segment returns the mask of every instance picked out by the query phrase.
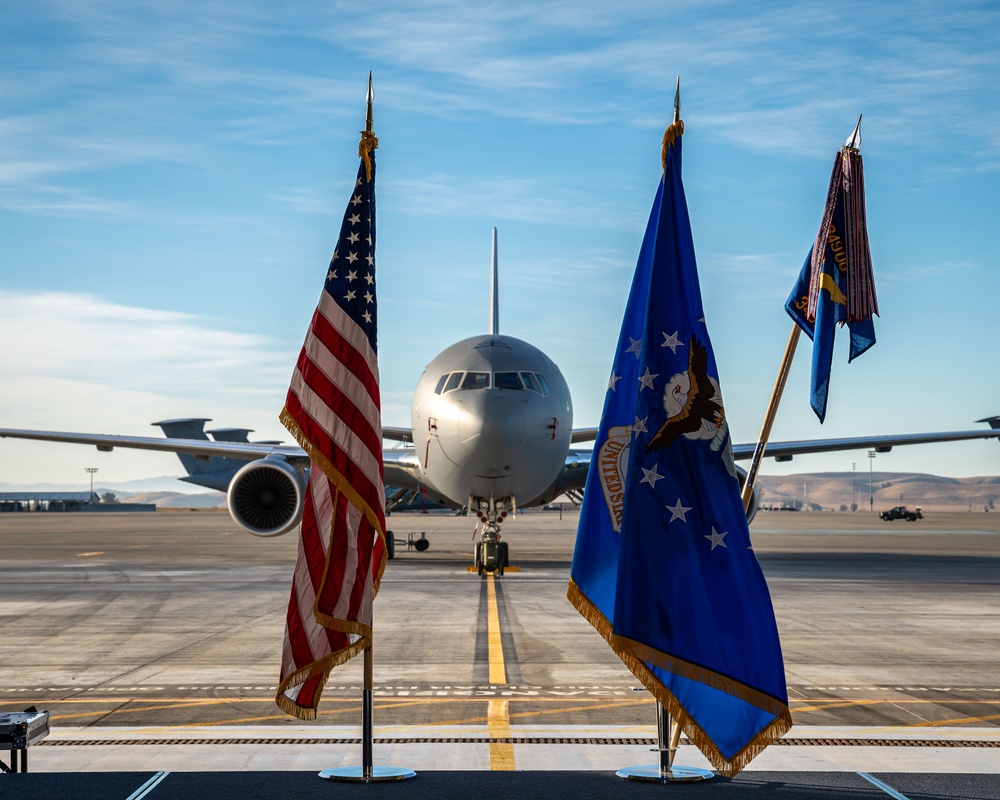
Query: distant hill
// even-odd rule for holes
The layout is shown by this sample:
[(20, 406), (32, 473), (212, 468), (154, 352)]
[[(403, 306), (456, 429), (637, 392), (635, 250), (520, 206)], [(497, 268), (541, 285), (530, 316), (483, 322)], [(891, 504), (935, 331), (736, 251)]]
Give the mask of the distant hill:
[(758, 478), (762, 507), (783, 508), (790, 507), (832, 511), (849, 510), (853, 502), (866, 511), (870, 506), (870, 495), (874, 500), (874, 510), (884, 510), (899, 505), (918, 506), (927, 511), (981, 511), (986, 508), (1000, 507), (1000, 477), (951, 478), (918, 473), (899, 473), (873, 472), (870, 486), (868, 472), (807, 473), (785, 476), (765, 476)]
[(226, 495), (220, 492), (210, 491), (199, 494), (182, 494), (174, 492), (151, 492), (128, 494), (116, 494), (120, 502), (155, 504), (159, 508), (172, 508), (227, 509)]
[[(94, 483), (94, 491), (100, 494), (111, 491), (117, 495), (144, 492), (164, 492), (180, 494), (201, 494), (205, 489), (182, 481), (176, 476), (160, 476), (151, 478), (121, 481), (115, 481), (112, 485), (98, 479)], [(49, 483), (17, 484), (0, 481), (0, 491), (6, 492), (15, 491), (47, 492), (62, 491), (72, 492), (89, 491), (90, 481), (77, 483)]]
[[(114, 494), (119, 502), (153, 504), (160, 508), (227, 508), (225, 493), (209, 490), (179, 481), (176, 477), (164, 476), (155, 478), (116, 482), (112, 485), (94, 484), (94, 492), (102, 497), (108, 493)], [(44, 483), (26, 484), (16, 484), (0, 481), (0, 492), (87, 492), (90, 488), (89, 484)]]
[[(897, 505), (918, 506), (927, 511), (993, 510), (995, 504), (1000, 511), (1000, 476), (953, 478), (917, 473), (874, 472), (872, 478), (875, 511), (884, 510)], [(849, 510), (853, 501), (862, 509), (869, 508), (869, 477), (867, 472), (837, 472), (807, 473), (784, 476), (763, 476), (759, 478), (762, 506), (776, 508), (805, 508), (830, 511)], [(110, 486), (95, 484), (95, 491), (101, 495), (111, 491), (122, 502), (153, 503), (159, 508), (226, 508), (226, 494), (183, 483), (173, 477), (164, 477), (120, 482)], [(38, 484), (22, 485), (0, 482), (0, 491), (88, 491), (90, 484)]]

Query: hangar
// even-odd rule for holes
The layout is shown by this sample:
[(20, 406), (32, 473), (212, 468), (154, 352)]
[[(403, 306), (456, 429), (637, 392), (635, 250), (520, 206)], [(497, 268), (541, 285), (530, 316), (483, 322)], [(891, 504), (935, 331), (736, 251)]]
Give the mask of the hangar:
[(101, 503), (98, 495), (91, 492), (0, 492), (0, 512), (138, 512), (156, 511), (156, 506), (152, 504), (126, 503)]

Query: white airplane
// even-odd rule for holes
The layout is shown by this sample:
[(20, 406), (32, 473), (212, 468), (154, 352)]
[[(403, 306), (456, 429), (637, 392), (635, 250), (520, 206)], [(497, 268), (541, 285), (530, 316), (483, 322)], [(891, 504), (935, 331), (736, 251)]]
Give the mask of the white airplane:
[[(459, 341), (444, 350), (427, 365), (414, 390), (410, 428), (383, 427), (383, 438), (411, 446), (384, 449), (385, 484), (396, 489), (387, 499), (387, 509), (418, 493), (447, 506), (467, 509), (478, 517), (481, 536), (475, 555), (478, 571), (501, 571), (508, 562), (507, 544), (499, 540), (504, 520), (518, 508), (545, 504), (561, 494), (582, 492), (590, 463), (590, 452), (571, 449), (571, 444), (595, 440), (597, 428), (574, 429), (570, 392), (559, 367), (538, 348), (517, 338), (500, 334), (496, 231), (494, 227), (489, 333)], [(0, 429), (0, 437), (87, 444), (105, 452), (120, 447), (176, 452), (189, 474), (181, 480), (227, 492), (229, 511), (237, 524), (256, 536), (278, 536), (295, 528), (300, 522), (309, 457), (298, 447), (272, 442), (249, 442), (249, 429), (227, 428), (204, 431), (205, 418), (158, 421), (167, 438)], [(992, 429), (769, 443), (766, 455), (782, 462), (796, 455), (858, 449), (887, 452), (894, 446), (1000, 437), (1000, 416), (983, 419)], [(736, 460), (751, 459), (755, 446), (752, 442), (731, 447)], [(756, 487), (747, 514), (752, 519), (758, 507)], [(737, 467), (742, 483), (747, 472)]]

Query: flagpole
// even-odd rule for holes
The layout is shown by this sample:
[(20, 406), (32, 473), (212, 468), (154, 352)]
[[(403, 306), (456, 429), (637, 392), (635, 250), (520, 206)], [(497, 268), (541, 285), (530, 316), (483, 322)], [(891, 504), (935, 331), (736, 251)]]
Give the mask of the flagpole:
[[(668, 783), (701, 781), (715, 777), (710, 770), (695, 767), (675, 766), (674, 762), (681, 729), (679, 723), (675, 723), (672, 731), (672, 723), (669, 713), (658, 698), (656, 705), (657, 725), (657, 739), (658, 761), (657, 765), (625, 767), (616, 772), (616, 776), (630, 780), (663, 784)], [(673, 141), (673, 136), (679, 136), (683, 131), (683, 124), (680, 114), (680, 79), (677, 75), (672, 122), (664, 136), (661, 157), (665, 175), (668, 153)]]
[[(669, 774), (675, 758), (677, 744), (672, 737), (672, 727), (679, 731), (679, 725), (674, 724), (662, 704), (657, 702), (657, 725), (660, 777), (665, 777)], [(665, 742), (669, 742), (668, 747), (663, 747)]]
[(792, 328), (767, 409), (762, 427), (753, 455), (750, 467), (747, 473), (742, 493), (742, 500), (745, 510), (749, 510), (753, 496), (754, 486), (770, 435), (773, 424), (790, 369), (801, 330), (797, 324), (793, 322)]
[[(354, 766), (327, 769), (320, 772), (319, 777), (329, 780), (362, 783), (402, 780), (415, 777), (416, 773), (411, 769), (388, 766), (373, 766), (373, 657), (374, 617), (363, 652), (362, 725), (362, 763), (360, 767)], [(378, 147), (378, 141), (373, 132), (373, 101), (374, 95), (371, 71), (368, 80), (366, 122), (359, 146), (359, 156), (364, 163), (368, 180), (372, 180), (371, 152)], [(375, 534), (385, 547), (386, 537), (383, 532), (376, 530)]]
[(373, 649), (370, 643), (364, 650), (364, 680), (362, 702), (362, 771), (364, 780), (369, 781), (373, 775)]
[(661, 702), (657, 701), (656, 707), (657, 723), (657, 741), (658, 761), (657, 765), (647, 765), (622, 768), (616, 772), (616, 776), (630, 780), (663, 784), (672, 783), (703, 781), (715, 777), (712, 771), (698, 767), (676, 766), (674, 763), (681, 732), (679, 721), (673, 721), (668, 712)]

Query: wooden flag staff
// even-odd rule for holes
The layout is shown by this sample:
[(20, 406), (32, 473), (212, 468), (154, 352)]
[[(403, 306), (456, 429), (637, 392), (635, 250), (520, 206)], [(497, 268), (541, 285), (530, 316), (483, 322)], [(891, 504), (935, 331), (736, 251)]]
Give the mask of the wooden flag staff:
[(753, 495), (754, 486), (770, 435), (773, 424), (789, 372), (801, 331), (800, 327), (793, 321), (792, 330), (785, 351), (765, 416), (764, 420), (742, 491), (742, 500), (745, 510), (749, 510)]

